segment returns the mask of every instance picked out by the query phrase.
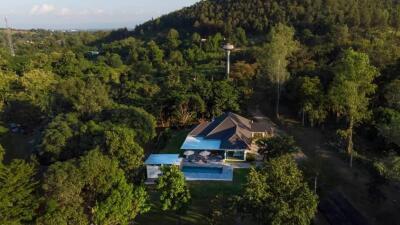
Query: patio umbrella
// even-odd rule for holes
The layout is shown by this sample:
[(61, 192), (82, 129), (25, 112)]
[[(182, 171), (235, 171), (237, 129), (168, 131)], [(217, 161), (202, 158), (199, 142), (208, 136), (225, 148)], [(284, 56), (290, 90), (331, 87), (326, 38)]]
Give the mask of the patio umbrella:
[(208, 156), (212, 153), (208, 151), (203, 151), (199, 153), (201, 154), (200, 155), (204, 157)]
[(194, 151), (185, 151), (184, 154), (185, 156), (189, 156), (194, 154)]

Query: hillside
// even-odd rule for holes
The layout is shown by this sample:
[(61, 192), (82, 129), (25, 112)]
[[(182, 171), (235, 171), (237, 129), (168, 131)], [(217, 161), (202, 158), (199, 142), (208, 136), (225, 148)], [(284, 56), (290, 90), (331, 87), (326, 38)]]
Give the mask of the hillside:
[[(400, 178), (400, 7), (398, 0), (208, 0), (141, 24), (133, 32), (125, 28), (112, 31), (70, 32), (36, 30), (11, 32), (16, 56), (11, 55), (6, 33), (0, 32), (0, 224), (147, 224), (252, 224), (256, 221), (266, 224), (321, 224), (321, 212), (317, 212), (317, 200), (325, 206), (325, 214), (344, 223), (364, 216), (373, 225), (399, 225), (399, 196), (396, 187)], [(233, 182), (186, 182), (183, 172), (176, 168), (166, 172), (165, 185), (145, 186), (146, 170), (144, 163), (150, 153), (183, 153), (180, 147), (188, 132), (201, 122), (214, 120), (226, 112), (234, 112), (251, 120), (274, 121), (287, 135), (277, 131), (268, 138), (256, 131), (250, 154), (242, 154), (232, 164)], [(222, 48), (228, 42), (235, 45), (231, 55), (231, 73), (227, 72), (226, 54)], [(297, 164), (288, 154), (306, 155), (302, 164)], [(203, 165), (211, 161), (195, 155), (194, 160)], [(233, 156), (244, 149), (228, 150)], [(209, 152), (218, 159), (221, 152)], [(343, 201), (329, 201), (339, 195)], [(233, 139), (248, 138), (247, 133)], [(248, 169), (258, 165), (264, 168)], [(229, 132), (237, 133), (234, 127)]]
[(266, 33), (274, 25), (278, 23), (285, 23), (293, 26), (300, 30), (308, 29), (319, 34), (327, 33), (331, 30), (333, 25), (337, 26), (345, 25), (352, 29), (367, 29), (385, 26), (392, 26), (396, 28), (400, 27), (398, 3), (394, 0), (322, 0), (308, 1), (310, 0), (285, 0), (283, 1), (275, 0), (207, 0), (198, 3), (194, 5), (161, 17), (143, 24), (136, 28), (136, 32), (160, 31), (172, 28), (176, 28), (183, 31), (197, 32), (205, 34), (215, 32), (221, 32), (228, 34), (238, 27), (245, 29), (249, 33)]

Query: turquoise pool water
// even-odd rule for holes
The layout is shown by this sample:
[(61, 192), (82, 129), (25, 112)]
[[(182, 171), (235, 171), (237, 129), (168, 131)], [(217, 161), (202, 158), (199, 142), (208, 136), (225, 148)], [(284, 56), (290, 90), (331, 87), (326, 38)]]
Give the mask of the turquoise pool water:
[(223, 170), (223, 168), (213, 167), (196, 167), (184, 166), (182, 169), (183, 172), (194, 173), (208, 173), (217, 174), (221, 174)]

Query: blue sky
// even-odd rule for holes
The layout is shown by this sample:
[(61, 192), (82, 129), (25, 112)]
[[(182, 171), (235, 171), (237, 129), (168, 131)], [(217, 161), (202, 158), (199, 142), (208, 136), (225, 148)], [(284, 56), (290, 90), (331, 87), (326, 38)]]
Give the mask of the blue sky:
[(7, 16), (11, 27), (26, 29), (34, 28), (57, 29), (106, 29), (124, 27), (132, 28), (136, 25), (150, 19), (195, 3), (200, 0), (49, 0), (45, 1), (37, 0), (1, 0), (0, 9), (1, 23), (0, 27), (4, 27), (3, 17)]

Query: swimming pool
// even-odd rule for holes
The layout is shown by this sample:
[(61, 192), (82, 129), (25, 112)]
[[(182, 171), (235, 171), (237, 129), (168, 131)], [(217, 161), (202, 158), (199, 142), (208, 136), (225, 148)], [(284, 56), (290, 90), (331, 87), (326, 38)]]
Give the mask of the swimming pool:
[(219, 167), (198, 167), (184, 166), (182, 169), (183, 172), (192, 173), (206, 173), (217, 174), (221, 174), (223, 172), (223, 168)]

